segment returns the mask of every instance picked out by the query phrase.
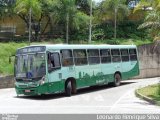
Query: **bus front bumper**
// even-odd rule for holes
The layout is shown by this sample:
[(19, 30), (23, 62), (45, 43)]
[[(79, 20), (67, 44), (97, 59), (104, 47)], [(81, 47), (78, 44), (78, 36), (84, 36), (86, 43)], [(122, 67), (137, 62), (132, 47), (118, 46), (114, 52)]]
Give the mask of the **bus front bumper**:
[(48, 91), (46, 85), (40, 85), (42, 86), (32, 87), (21, 88), (17, 86), (15, 86), (15, 88), (17, 95), (26, 95), (33, 96), (37, 95), (46, 94)]

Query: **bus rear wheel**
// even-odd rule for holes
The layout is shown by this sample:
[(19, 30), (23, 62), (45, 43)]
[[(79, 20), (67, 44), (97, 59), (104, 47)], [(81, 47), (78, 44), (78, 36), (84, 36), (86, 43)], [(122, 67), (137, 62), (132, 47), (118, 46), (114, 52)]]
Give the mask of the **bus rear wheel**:
[(65, 88), (65, 92), (66, 96), (70, 97), (72, 93), (72, 86), (71, 81), (68, 81)]
[(121, 80), (121, 75), (118, 73), (117, 72), (114, 76), (114, 84), (113, 82), (114, 87), (120, 86)]

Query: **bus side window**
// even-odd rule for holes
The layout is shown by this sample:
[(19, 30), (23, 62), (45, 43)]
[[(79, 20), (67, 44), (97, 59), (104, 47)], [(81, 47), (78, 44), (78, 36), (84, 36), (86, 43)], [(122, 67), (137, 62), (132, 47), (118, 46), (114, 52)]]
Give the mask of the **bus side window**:
[(112, 62), (121, 62), (120, 52), (119, 49), (113, 49), (111, 50), (112, 58)]
[(136, 49), (130, 49), (129, 51), (130, 57), (130, 61), (137, 61), (137, 54)]
[(110, 49), (102, 49), (100, 50), (101, 58), (101, 63), (110, 63), (111, 62), (111, 58)]
[(48, 61), (49, 68), (59, 68), (61, 66), (60, 62), (60, 58), (59, 53), (50, 53), (48, 60)]
[(73, 65), (73, 61), (72, 50), (61, 50), (62, 61), (62, 65), (65, 66), (69, 66)]
[(88, 60), (89, 64), (99, 64), (100, 63), (99, 50), (97, 49), (90, 49), (86, 50), (88, 51)]
[(129, 61), (129, 56), (128, 49), (121, 49), (121, 52), (122, 62), (126, 62)]
[(75, 65), (84, 65), (88, 64), (87, 58), (86, 51), (85, 49), (81, 49), (81, 50), (78, 49), (73, 51), (74, 57)]

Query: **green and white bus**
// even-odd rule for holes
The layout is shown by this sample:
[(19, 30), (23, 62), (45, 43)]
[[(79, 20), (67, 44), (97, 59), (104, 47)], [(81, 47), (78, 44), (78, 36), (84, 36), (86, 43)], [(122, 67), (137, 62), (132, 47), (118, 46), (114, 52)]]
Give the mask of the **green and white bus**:
[(28, 46), (23, 48), (18, 49), (16, 53), (15, 66), (15, 87), (17, 95), (23, 94), (24, 95), (38, 95), (65, 92), (68, 97), (73, 93), (73, 94), (77, 92), (77, 89), (97, 85), (101, 85), (111, 83), (115, 86), (119, 86), (122, 80), (126, 80), (132, 77), (139, 75), (139, 65), (137, 53), (137, 49), (135, 45), (36, 45), (32, 46)]

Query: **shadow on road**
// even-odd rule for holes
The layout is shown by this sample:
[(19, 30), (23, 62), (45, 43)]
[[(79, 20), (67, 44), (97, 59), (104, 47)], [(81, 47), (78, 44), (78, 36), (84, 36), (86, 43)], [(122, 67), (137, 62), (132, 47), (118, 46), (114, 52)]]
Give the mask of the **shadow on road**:
[(141, 101), (143, 102), (134, 102), (134, 103), (142, 105), (153, 105), (153, 104), (146, 101)]
[[(52, 94), (37, 96), (17, 96), (19, 97), (15, 96), (15, 98), (25, 99), (38, 100), (43, 100), (58, 99), (63, 98), (65, 97), (65, 93), (55, 93), (57, 94)], [(94, 86), (83, 88), (77, 90), (77, 93), (72, 95), (73, 96), (79, 95), (87, 93), (96, 92), (94, 91), (99, 91), (107, 89), (113, 89), (116, 87), (112, 87), (109, 83), (108, 85)], [(120, 87), (131, 84), (135, 83), (137, 82), (128, 82), (124, 81), (126, 82), (122, 82)]]

